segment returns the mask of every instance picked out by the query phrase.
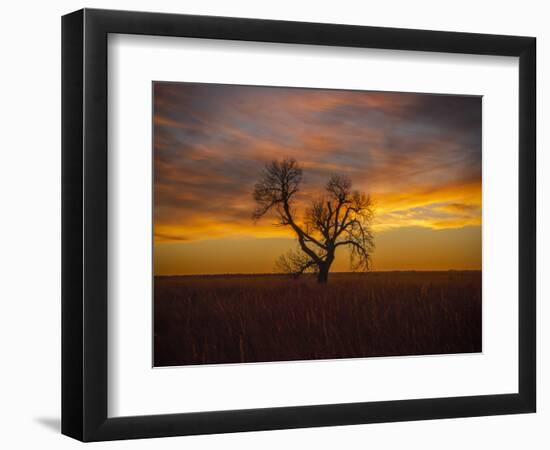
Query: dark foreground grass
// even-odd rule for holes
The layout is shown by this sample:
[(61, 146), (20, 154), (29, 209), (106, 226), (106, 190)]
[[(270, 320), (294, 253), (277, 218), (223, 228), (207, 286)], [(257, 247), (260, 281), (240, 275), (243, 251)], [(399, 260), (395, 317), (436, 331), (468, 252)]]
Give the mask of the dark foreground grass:
[(481, 352), (481, 272), (397, 272), (358, 274), (331, 274), (327, 285), (318, 285), (312, 277), (292, 280), (282, 276), (257, 275), (252, 276), (156, 277), (154, 292), (154, 366), (345, 358), (383, 356)]

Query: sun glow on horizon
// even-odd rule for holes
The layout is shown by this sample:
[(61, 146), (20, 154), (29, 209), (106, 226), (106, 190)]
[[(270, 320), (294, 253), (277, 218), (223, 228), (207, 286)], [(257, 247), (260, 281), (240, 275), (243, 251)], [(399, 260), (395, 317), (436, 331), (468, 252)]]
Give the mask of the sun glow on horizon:
[[(156, 82), (154, 86), (154, 253), (155, 275), (185, 274), (273, 272), (276, 257), (296, 245), (292, 231), (286, 227), (274, 226), (275, 218), (266, 217), (255, 223), (252, 219), (254, 185), (266, 161), (292, 156), (303, 166), (303, 183), (295, 204), (298, 220), (302, 220), (305, 207), (320, 195), (331, 174), (344, 174), (352, 180), (353, 188), (370, 194), (376, 205), (374, 270), (416, 270), (481, 269), (481, 97), (373, 92)], [(347, 251), (338, 253), (332, 271), (349, 271)]]

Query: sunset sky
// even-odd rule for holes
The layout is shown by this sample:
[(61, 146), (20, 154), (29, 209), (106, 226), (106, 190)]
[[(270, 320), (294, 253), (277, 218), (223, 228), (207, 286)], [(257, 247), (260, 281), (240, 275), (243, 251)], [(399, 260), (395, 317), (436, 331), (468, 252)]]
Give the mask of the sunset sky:
[[(251, 217), (254, 206), (252, 192), (265, 164), (273, 159), (294, 158), (303, 166), (303, 185), (296, 204), (300, 213), (320, 193), (331, 174), (349, 175), (355, 189), (371, 194), (376, 206), (374, 270), (436, 270), (481, 268), (481, 97), (420, 94), (155, 82), (153, 86), (154, 118), (154, 256), (155, 274), (256, 273), (273, 272), (278, 256), (295, 247), (294, 235), (287, 227), (274, 226), (275, 217), (265, 217), (255, 224)], [(338, 255), (331, 271), (349, 271), (349, 260), (345, 250)]]

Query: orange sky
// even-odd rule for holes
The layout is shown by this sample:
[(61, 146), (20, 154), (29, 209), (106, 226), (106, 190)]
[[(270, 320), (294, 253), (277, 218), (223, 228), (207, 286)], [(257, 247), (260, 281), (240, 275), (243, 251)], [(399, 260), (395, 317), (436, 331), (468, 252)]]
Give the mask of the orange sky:
[[(154, 254), (155, 274), (229, 273), (272, 272), (278, 256), (295, 246), (292, 232), (284, 227), (273, 226), (275, 219), (265, 218), (255, 224), (250, 217), (254, 208), (252, 190), (266, 162), (287, 157), (295, 158), (304, 167), (303, 186), (297, 201), (299, 213), (320, 191), (332, 173), (350, 176), (354, 188), (371, 194), (376, 204), (374, 270), (481, 269), (481, 97), (416, 94), (154, 82)], [(348, 255), (344, 251), (339, 254), (331, 271), (349, 271)]]

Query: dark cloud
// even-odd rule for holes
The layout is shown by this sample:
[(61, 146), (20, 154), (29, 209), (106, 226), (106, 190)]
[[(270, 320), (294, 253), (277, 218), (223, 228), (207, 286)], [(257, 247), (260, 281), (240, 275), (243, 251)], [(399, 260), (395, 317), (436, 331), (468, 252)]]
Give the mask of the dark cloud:
[[(171, 226), (191, 227), (213, 222), (228, 227), (248, 226), (252, 207), (252, 187), (265, 162), (275, 158), (294, 157), (304, 166), (304, 190), (319, 191), (331, 173), (348, 173), (357, 187), (381, 198), (400, 198), (401, 194), (445, 190), (445, 186), (481, 183), (481, 97), (262, 87), (156, 82), (154, 86), (154, 136), (155, 224), (161, 228)], [(412, 212), (418, 217), (446, 220), (461, 218), (460, 205), (473, 206), (460, 197), (460, 188), (455, 188), (442, 204), (434, 204)], [(436, 209), (446, 205), (448, 210)]]

